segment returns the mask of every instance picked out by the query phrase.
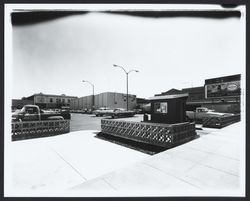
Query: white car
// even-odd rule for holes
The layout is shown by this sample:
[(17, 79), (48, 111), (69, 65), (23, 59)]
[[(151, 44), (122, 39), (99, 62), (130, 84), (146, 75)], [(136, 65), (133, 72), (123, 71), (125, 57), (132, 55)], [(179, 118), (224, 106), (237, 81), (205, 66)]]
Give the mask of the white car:
[(112, 118), (116, 118), (127, 117), (133, 117), (135, 115), (135, 111), (129, 110), (128, 112), (126, 109), (122, 108), (115, 108), (113, 112), (109, 114)]
[(97, 116), (103, 116), (108, 114), (112, 112), (113, 112), (113, 110), (107, 107), (101, 107), (98, 109), (93, 111), (93, 115), (94, 114)]
[(191, 121), (195, 120), (193, 121), (202, 121), (203, 118), (208, 117), (215, 117), (228, 116), (232, 116), (235, 114), (227, 113), (216, 112), (213, 110), (211, 110), (207, 108), (203, 107), (199, 107), (194, 111), (186, 111), (186, 114), (187, 120)]

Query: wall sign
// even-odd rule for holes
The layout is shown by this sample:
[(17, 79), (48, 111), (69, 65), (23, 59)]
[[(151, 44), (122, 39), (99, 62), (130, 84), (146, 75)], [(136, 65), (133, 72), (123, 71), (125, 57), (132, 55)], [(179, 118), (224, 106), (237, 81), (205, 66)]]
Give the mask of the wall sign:
[(229, 96), (239, 96), (240, 94), (240, 81), (234, 81), (230, 82), (218, 83), (213, 84), (209, 84), (205, 86), (206, 94), (206, 98), (218, 97)]

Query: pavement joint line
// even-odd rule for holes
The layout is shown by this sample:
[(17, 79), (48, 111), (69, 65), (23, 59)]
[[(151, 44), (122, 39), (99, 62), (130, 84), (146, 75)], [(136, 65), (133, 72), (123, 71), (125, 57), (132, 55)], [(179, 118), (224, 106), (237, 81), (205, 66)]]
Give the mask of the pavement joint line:
[[(189, 176), (191, 175), (186, 175), (186, 177), (187, 177), (194, 180), (198, 182), (207, 188), (207, 187), (211, 186), (209, 185), (203, 181), (195, 177)], [(203, 190), (205, 189), (203, 188), (199, 187)]]
[(66, 160), (54, 149), (50, 147), (50, 149), (54, 151), (62, 160), (66, 163), (79, 175), (80, 175), (80, 177), (84, 179), (86, 182), (87, 180), (88, 179), (84, 177), (75, 167)]
[[(218, 171), (220, 171), (224, 173), (229, 174), (233, 176), (239, 177), (239, 175), (234, 174), (230, 172), (222, 170), (223, 169), (215, 168), (215, 167), (204, 164), (198, 161), (193, 161), (192, 159), (188, 159), (184, 158), (179, 155), (175, 155), (175, 157), (180, 158), (184, 160), (194, 162), (195, 164), (189, 168), (187, 169), (190, 170), (197, 165), (199, 165), (213, 169), (214, 169)], [(203, 160), (209, 157), (207, 156), (203, 158)], [(162, 158), (165, 158), (161, 156), (159, 156)]]
[(207, 165), (200, 163), (198, 163), (199, 165), (213, 169), (224, 173), (226, 174), (230, 174), (232, 176), (239, 177), (239, 176), (230, 172), (222, 170), (223, 169), (220, 169)]
[(108, 183), (108, 187), (109, 186), (115, 191), (117, 191), (117, 189), (113, 186), (106, 180), (103, 178), (102, 179), (107, 185)]
[(239, 161), (241, 160), (231, 157), (221, 154), (218, 154), (214, 152), (212, 152), (206, 151), (191, 147), (192, 146), (185, 146), (189, 149), (191, 149), (206, 153), (213, 155), (215, 155), (223, 157), (237, 161)]
[(203, 189), (201, 188), (200, 187), (193, 184), (179, 177), (177, 177), (171, 174), (167, 173), (162, 170), (151, 165), (145, 162), (142, 162), (143, 164), (159, 171), (167, 175), (175, 178), (179, 180), (192, 186), (201, 190)]
[(231, 144), (238, 144), (236, 143), (235, 143), (235, 139), (231, 138), (227, 138), (230, 136), (221, 136), (223, 135), (218, 136), (217, 134), (211, 133), (207, 136), (203, 136), (207, 138), (205, 139), (206, 138), (202, 138), (207, 141), (217, 142), (215, 143), (220, 144), (220, 142), (225, 142), (226, 140), (226, 143)]
[(202, 184), (202, 185), (206, 187), (206, 189), (209, 188), (213, 187), (211, 188), (217, 187), (218, 187), (218, 186), (211, 184), (207, 183), (203, 180), (200, 180), (200, 179), (193, 176), (187, 175), (185, 176), (191, 179), (195, 180)]
[[(206, 153), (212, 155), (214, 155), (222, 157), (236, 161), (240, 162), (238, 161), (241, 161), (235, 158), (220, 154), (219, 154), (212, 152), (202, 150), (191, 147), (186, 147), (186, 148), (195, 150), (201, 152)], [(168, 152), (167, 154), (166, 152), (167, 155), (172, 156), (173, 154)], [(180, 155), (174, 155), (181, 158), (183, 157), (178, 156)], [(190, 161), (195, 162), (197, 161), (193, 161), (191, 158)], [(188, 160), (190, 159), (185, 159), (187, 160)], [(184, 159), (186, 158), (183, 158)]]
[[(182, 159), (190, 162), (190, 161), (194, 163), (192, 166), (187, 169), (187, 171), (189, 171), (193, 168), (198, 164), (200, 163), (197, 161), (195, 161), (191, 159), (187, 159), (178, 155), (176, 155), (172, 154), (172, 155), (168, 153), (166, 154), (169, 155)], [(163, 156), (160, 156), (160, 158), (165, 159)], [(208, 156), (207, 156), (202, 159), (208, 158)]]

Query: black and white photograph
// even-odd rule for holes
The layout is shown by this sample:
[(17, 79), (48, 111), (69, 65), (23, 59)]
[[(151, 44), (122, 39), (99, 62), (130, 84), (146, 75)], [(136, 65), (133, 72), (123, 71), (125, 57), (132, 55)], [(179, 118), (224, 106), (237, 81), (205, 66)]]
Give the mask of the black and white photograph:
[(5, 60), (4, 65), (4, 113), (4, 197), (161, 197), (206, 196), (244, 197), (246, 177), (246, 130), (246, 9), (245, 5), (194, 4), (5, 4), (4, 43)]

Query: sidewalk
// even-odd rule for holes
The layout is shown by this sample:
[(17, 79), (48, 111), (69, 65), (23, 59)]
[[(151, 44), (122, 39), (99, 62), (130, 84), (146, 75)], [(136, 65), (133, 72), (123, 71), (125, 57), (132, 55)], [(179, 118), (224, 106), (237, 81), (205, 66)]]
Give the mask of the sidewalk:
[(198, 196), (198, 195), (205, 196), (242, 195), (240, 188), (242, 177), (240, 168), (242, 137), (244, 133), (240, 128), (242, 126), (240, 122), (222, 129), (211, 129), (205, 128), (201, 131), (197, 131), (202, 137), (172, 149), (168, 150), (147, 158), (128, 167), (118, 170), (95, 179), (76, 186), (72, 189), (79, 193), (79, 195), (84, 195), (85, 193), (102, 191), (104, 195), (127, 196), (178, 196), (182, 195), (187, 196), (193, 195)]
[(240, 173), (241, 150), (244, 131), (240, 122), (222, 129), (210, 129), (198, 130), (197, 132), (201, 137), (185, 144), (152, 156), (115, 144), (96, 138), (95, 135), (97, 131), (79, 131), (53, 137), (34, 139), (12, 142), (11, 147), (12, 152), (11, 156), (12, 162), (11, 166), (12, 186), (5, 191), (6, 196), (76, 196), (182, 196), (236, 195), (243, 194), (240, 188), (242, 175)]
[(63, 192), (74, 186), (120, 168), (127, 166), (150, 156), (146, 154), (96, 138), (95, 136), (98, 131), (91, 131), (79, 131), (51, 137), (43, 138), (39, 138), (19, 141), (11, 142), (10, 147), (11, 151), (11, 155), (8, 155), (11, 159), (10, 169), (8, 169), (12, 178), (7, 178), (12, 181), (12, 184), (7, 191), (10, 196), (16, 195), (17, 196), (38, 196), (55, 195), (56, 191), (58, 196), (63, 196)]

